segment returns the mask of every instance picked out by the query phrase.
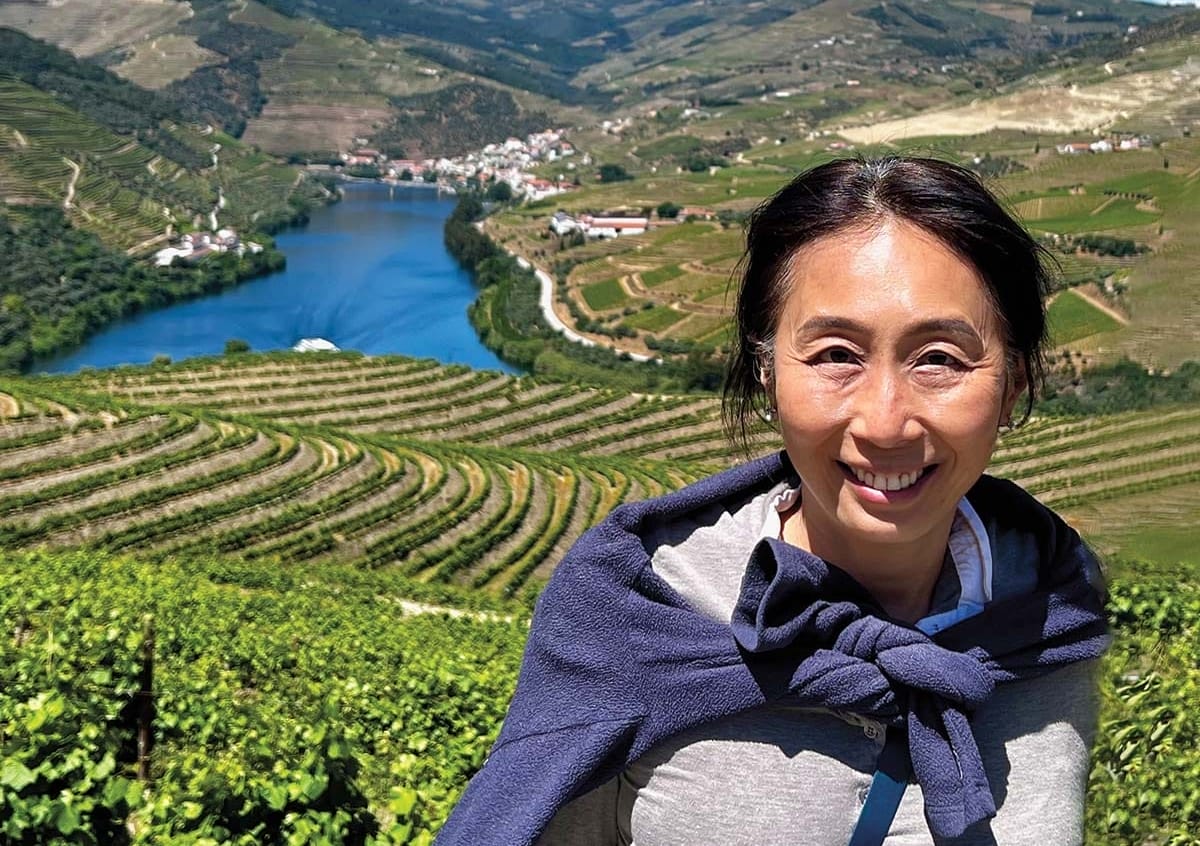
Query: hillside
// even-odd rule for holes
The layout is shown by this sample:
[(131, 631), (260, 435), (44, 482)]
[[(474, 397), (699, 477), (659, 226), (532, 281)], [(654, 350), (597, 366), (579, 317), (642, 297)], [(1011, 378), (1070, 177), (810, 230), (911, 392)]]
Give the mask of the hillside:
[[(521, 0), (492, 4), (392, 0), (367, 6), (341, 0), (203, 0), (176, 2), (74, 0), (64, 5), (38, 3), (0, 6), (0, 25), (10, 25), (94, 59), (143, 86), (168, 91), (194, 119), (201, 117), (273, 153), (322, 156), (350, 148), (359, 137), (387, 146), (395, 156), (457, 153), (515, 133), (544, 113), (559, 124), (591, 123), (598, 112), (690, 104), (714, 107), (785, 98), (788, 112), (811, 126), (827, 116), (877, 108), (904, 115), (1000, 87), (1039, 68), (1070, 62), (1074, 51), (1119, 49), (1126, 30), (1172, 21), (1178, 9), (1110, 0), (1085, 0), (1070, 7), (1017, 0), (1001, 3), (881, 4), (872, 0), (791, 0), (779, 4), (712, 2), (694, 7), (667, 0), (611, 7), (596, 3), (551, 9)], [(446, 121), (420, 119), (431, 94), (473, 86), (473, 100), (487, 102), (486, 126), (469, 132)], [(422, 132), (406, 131), (416, 115)]]
[[(444, 136), (437, 132), (438, 121), (430, 119), (418, 135), (400, 133), (388, 145), (394, 156), (461, 153), (518, 132), (532, 119), (544, 128), (543, 113), (551, 102), (519, 87), (479, 83), (474, 75), (453, 71), (389, 38), (367, 38), (304, 18), (287, 17), (260, 3), (207, 0), (192, 3), (125, 0), (116, 4), (75, 0), (65, 5), (34, 4), (0, 5), (0, 22), (70, 50), (147, 89), (164, 92), (192, 121), (210, 122), (264, 151), (325, 159), (335, 152), (353, 148), (356, 138), (371, 138), (425, 109), (422, 97), (447, 89), (468, 89), (490, 99), (478, 116), (486, 125)], [(558, 110), (559, 117), (577, 114), (573, 109)]]
[[(727, 343), (732, 294), (731, 276), (742, 248), (740, 225), (749, 211), (801, 169), (847, 154), (915, 153), (949, 158), (977, 171), (1053, 253), (1062, 270), (1060, 286), (1074, 290), (1051, 307), (1056, 342), (1074, 370), (1125, 355), (1155, 369), (1171, 369), (1200, 356), (1200, 86), (1200, 12), (1189, 12), (1150, 27), (1118, 45), (1084, 47), (1061, 63), (974, 97), (959, 96), (955, 108), (907, 106), (875, 78), (839, 90), (838, 97), (875, 98), (857, 105), (804, 94), (697, 109), (666, 107), (611, 128), (579, 131), (571, 137), (596, 163), (579, 175), (580, 189), (539, 203), (499, 210), (482, 223), (491, 238), (553, 278), (556, 317), (596, 343), (633, 353), (683, 359), (687, 354), (719, 355)], [(646, 234), (589, 240), (550, 232), (550, 217), (558, 209), (571, 215), (615, 213), (649, 216)], [(528, 308), (529, 291), (514, 283), (505, 295), (512, 312)], [(614, 182), (601, 179), (603, 165), (631, 178)], [(544, 165), (541, 174), (552, 178), (566, 172), (558, 165)], [(1071, 144), (1082, 145), (1082, 154), (1061, 152)]]
[[(672, 490), (727, 463), (712, 399), (625, 395), (402, 359), (279, 353), (0, 383), (0, 622), (15, 635), (2, 640), (0, 708), (17, 716), (0, 756), (7, 829), (37, 840), (49, 831), (86, 832), (110, 843), (149, 843), (201, 837), (223, 844), (255, 831), (256, 842), (428, 843), (495, 738), (518, 668), (531, 602), (571, 541), (620, 502)], [(1088, 842), (1133, 846), (1166, 841), (1186, 844), (1199, 821), (1196, 782), (1169, 775), (1198, 768), (1189, 703), (1198, 681), (1195, 521), (1200, 517), (1200, 407), (1183, 406), (1098, 418), (1043, 418), (1003, 437), (992, 466), (1080, 523), (1089, 539), (1109, 553), (1117, 643), (1100, 672), (1104, 703), (1089, 790)], [(154, 715), (148, 719), (140, 691), (153, 691)], [(153, 743), (143, 758), (134, 739)]]
[[(314, 561), (389, 568), (420, 580), (477, 587), (508, 595), (535, 589), (578, 535), (619, 503), (669, 491), (736, 460), (723, 439), (716, 399), (695, 396), (641, 396), (447, 367), (425, 360), (277, 354), (9, 382), (0, 463), (0, 541), (7, 546), (44, 544), (158, 552), (221, 551), (256, 561)], [(1159, 550), (1199, 564), (1182, 540), (1200, 509), (1199, 415), (1193, 407), (1084, 420), (1044, 418), (1003, 438), (992, 471), (1018, 481), (1052, 507), (1080, 517), (1102, 549), (1144, 556)], [(1115, 527), (1102, 518), (1112, 507), (1140, 516)], [(1130, 509), (1150, 497), (1170, 507)]]
[[(92, 332), (131, 312), (223, 289), (241, 280), (280, 268), (285, 259), (273, 248), (269, 233), (305, 218), (311, 208), (330, 199), (330, 191), (286, 164), (256, 151), (208, 125), (193, 124), (173, 99), (138, 87), (97, 66), (13, 30), (0, 28), (0, 240), (6, 260), (0, 271), (0, 369), (26, 369), (35, 360), (77, 345)], [(154, 267), (150, 255), (184, 234), (215, 234), (224, 228), (251, 245), (215, 256), (193, 268)]]

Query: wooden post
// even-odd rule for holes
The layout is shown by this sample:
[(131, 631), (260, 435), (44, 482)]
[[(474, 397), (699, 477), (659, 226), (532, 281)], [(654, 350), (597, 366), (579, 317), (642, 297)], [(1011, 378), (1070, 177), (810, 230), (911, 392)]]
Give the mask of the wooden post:
[(144, 782), (150, 782), (150, 759), (153, 742), (153, 719), (155, 710), (153, 688), (154, 628), (153, 616), (147, 614), (143, 619), (143, 635), (141, 647), (141, 667), (139, 692), (137, 747), (138, 757), (138, 779)]

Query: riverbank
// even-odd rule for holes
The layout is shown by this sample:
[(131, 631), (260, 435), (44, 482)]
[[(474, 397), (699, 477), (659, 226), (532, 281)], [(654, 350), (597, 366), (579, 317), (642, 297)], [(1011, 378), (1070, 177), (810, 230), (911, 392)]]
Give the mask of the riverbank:
[(289, 229), (277, 236), (278, 249), (288, 257), (286, 270), (168, 308), (135, 314), (94, 335), (85, 346), (51, 361), (39, 361), (39, 369), (71, 373), (82, 367), (108, 367), (123, 363), (146, 363), (157, 357), (179, 360), (202, 355), (219, 355), (229, 340), (243, 341), (255, 351), (289, 349), (302, 337), (323, 337), (342, 348), (372, 355), (396, 354), (513, 373), (514, 369), (482, 344), (465, 316), (478, 291), (441, 244), (442, 225), (454, 201), (425, 191), (395, 191), (374, 182), (343, 184), (343, 201), (314, 211), (307, 226)]
[(532, 270), (540, 285), (539, 306), (548, 325), (568, 340), (586, 347), (604, 347), (619, 355), (625, 355), (636, 362), (662, 364), (664, 359), (622, 350), (616, 347), (602, 344), (577, 332), (559, 317), (554, 308), (554, 280), (548, 272), (533, 265), (528, 259), (510, 250), (508, 251), (516, 260), (519, 267)]
[(445, 225), (446, 248), (471, 273), (480, 292), (468, 315), (483, 344), (509, 363), (534, 373), (561, 380), (649, 393), (713, 392), (721, 385), (723, 366), (695, 355), (658, 361), (617, 351), (595, 343), (567, 325), (553, 313), (553, 280), (547, 272), (534, 266), (525, 258), (509, 254), (476, 225), (487, 214), (479, 196), (463, 195)]

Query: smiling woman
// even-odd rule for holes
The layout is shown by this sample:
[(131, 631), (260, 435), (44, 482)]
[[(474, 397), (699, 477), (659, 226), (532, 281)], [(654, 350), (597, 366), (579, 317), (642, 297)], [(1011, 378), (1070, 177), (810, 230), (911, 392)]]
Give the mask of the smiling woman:
[(836, 846), (1082, 843), (1083, 796), (1096, 713), (1093, 666), (1108, 641), (1098, 566), (1077, 534), (1018, 487), (983, 475), (1000, 428), (1007, 425), (1023, 392), (1029, 409), (1041, 374), (1047, 280), (1039, 248), (968, 171), (933, 159), (838, 160), (802, 174), (757, 210), (749, 222), (726, 397), (728, 428), (744, 445), (756, 414), (778, 427), (783, 449), (662, 498), (619, 508), (573, 547), (539, 601), (518, 688), (498, 742), (438, 838), (439, 844), (642, 845), (722, 843)]
[(760, 366), (778, 416), (786, 450), (803, 483), (804, 498), (783, 516), (783, 539), (837, 564), (865, 585), (891, 615), (912, 623), (924, 616), (942, 561), (957, 503), (981, 475), (990, 457), (999, 425), (1010, 417), (1023, 378), (1009, 372), (1001, 322), (973, 268), (931, 235), (908, 223), (886, 220), (872, 228), (822, 238), (789, 261), (790, 292), (779, 323), (774, 351)]

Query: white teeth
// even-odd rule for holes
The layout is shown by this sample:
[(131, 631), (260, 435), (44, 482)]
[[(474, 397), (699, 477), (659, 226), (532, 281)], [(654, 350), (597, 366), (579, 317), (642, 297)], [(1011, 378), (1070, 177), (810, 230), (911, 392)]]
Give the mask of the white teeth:
[(868, 487), (883, 491), (898, 491), (909, 487), (917, 482), (923, 476), (924, 470), (895, 474), (876, 474), (856, 468), (851, 468), (859, 482)]

